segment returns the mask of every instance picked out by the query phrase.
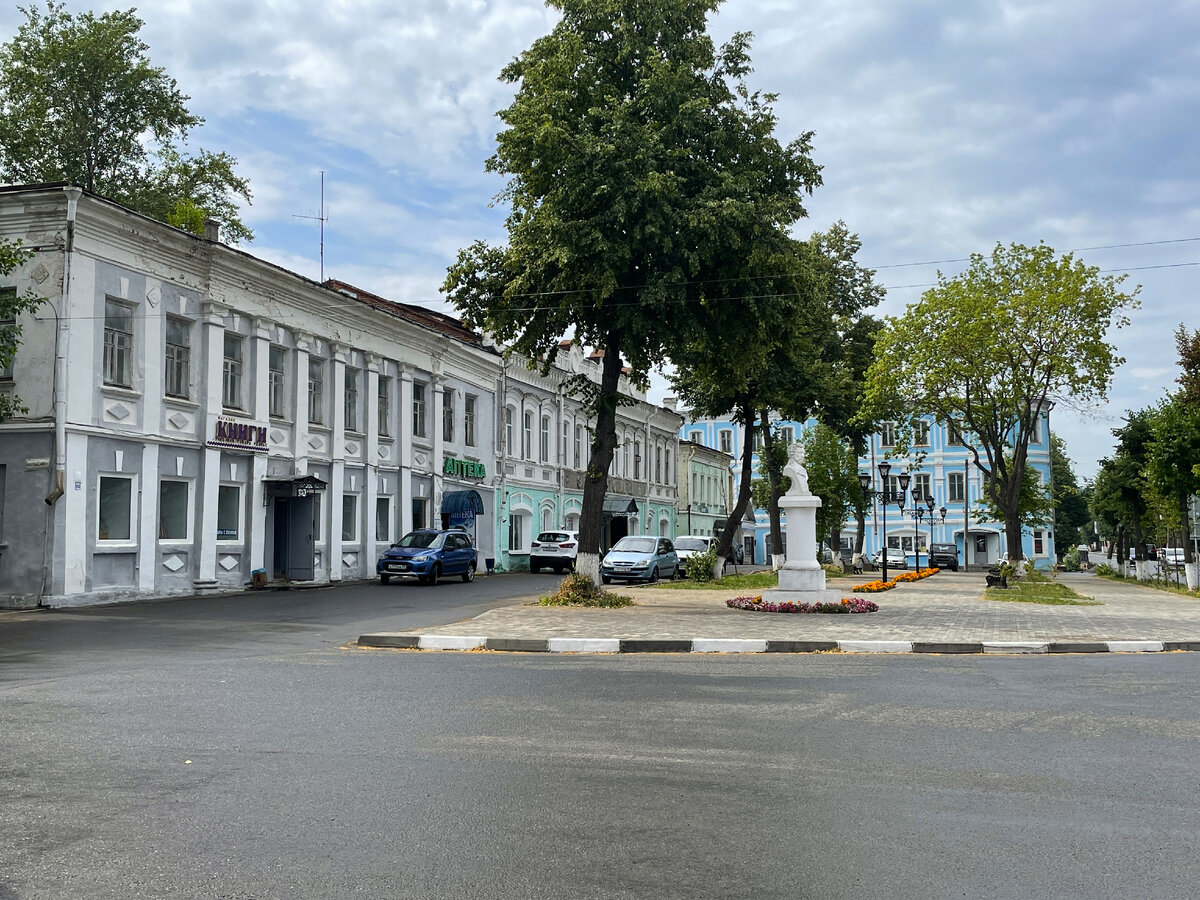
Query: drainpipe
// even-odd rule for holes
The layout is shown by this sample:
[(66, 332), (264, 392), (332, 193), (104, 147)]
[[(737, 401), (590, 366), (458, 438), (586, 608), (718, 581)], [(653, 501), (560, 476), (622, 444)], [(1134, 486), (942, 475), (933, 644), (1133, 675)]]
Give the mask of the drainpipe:
[(67, 203), (63, 282), (59, 315), (56, 322), (55, 359), (52, 392), (54, 413), (55, 469), (55, 485), (45, 499), (46, 504), (52, 507), (64, 493), (66, 452), (65, 443), (66, 414), (65, 387), (67, 383), (67, 346), (69, 334), (69, 302), (71, 271), (77, 206), (83, 190), (76, 186), (64, 188)]

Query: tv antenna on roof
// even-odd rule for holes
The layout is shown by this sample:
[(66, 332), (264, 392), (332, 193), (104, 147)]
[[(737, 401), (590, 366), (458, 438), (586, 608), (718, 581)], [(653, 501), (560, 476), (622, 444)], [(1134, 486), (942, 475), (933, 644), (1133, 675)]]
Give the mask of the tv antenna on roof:
[(325, 211), (324, 202), (324, 177), (325, 173), (322, 169), (320, 172), (320, 214), (317, 216), (293, 214), (293, 217), (298, 218), (314, 220), (319, 221), (320, 245), (320, 282), (324, 283), (324, 225), (328, 218)]

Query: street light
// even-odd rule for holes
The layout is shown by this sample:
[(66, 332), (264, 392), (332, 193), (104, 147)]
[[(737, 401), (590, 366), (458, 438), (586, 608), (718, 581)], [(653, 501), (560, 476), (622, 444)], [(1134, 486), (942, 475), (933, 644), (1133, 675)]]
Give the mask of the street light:
[(886, 526), (886, 510), (888, 502), (896, 502), (899, 510), (903, 511), (905, 498), (912, 477), (907, 473), (903, 473), (898, 476), (899, 492), (888, 491), (888, 477), (892, 466), (884, 460), (878, 464), (881, 487), (879, 491), (872, 490), (870, 472), (859, 473), (858, 477), (864, 498), (873, 501), (878, 498), (881, 502), (882, 516), (881, 526), (882, 538), (882, 581), (888, 581)]

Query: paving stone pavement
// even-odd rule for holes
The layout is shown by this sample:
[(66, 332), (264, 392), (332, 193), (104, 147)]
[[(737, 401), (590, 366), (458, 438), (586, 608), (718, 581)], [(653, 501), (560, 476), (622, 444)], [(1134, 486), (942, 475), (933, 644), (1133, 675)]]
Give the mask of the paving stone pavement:
[[(1200, 598), (1175, 594), (1133, 584), (1114, 582), (1087, 574), (1059, 574), (1058, 580), (1099, 603), (1093, 606), (1056, 606), (985, 599), (983, 574), (946, 572), (878, 594), (865, 595), (881, 605), (877, 613), (852, 615), (777, 614), (729, 609), (724, 602), (738, 593), (730, 589), (684, 590), (663, 586), (618, 587), (637, 601), (635, 606), (619, 609), (589, 609), (537, 606), (535, 596), (518, 605), (494, 609), (470, 620), (401, 633), (431, 637), (465, 635), (497, 641), (542, 640), (561, 638), (678, 641), (702, 640), (968, 642), (1068, 642), (1135, 641), (1200, 642)], [(850, 596), (851, 579), (830, 579), (829, 587)]]

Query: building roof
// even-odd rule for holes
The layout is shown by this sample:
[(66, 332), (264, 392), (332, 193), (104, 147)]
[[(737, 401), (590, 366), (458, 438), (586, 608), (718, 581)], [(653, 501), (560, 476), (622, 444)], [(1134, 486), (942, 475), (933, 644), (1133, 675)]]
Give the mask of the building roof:
[(328, 289), (366, 305), (396, 316), (417, 325), (439, 333), (458, 342), (483, 349), (494, 349), (485, 347), (482, 335), (468, 328), (458, 319), (446, 314), (414, 305), (390, 300), (338, 279), (327, 279), (322, 285)]

